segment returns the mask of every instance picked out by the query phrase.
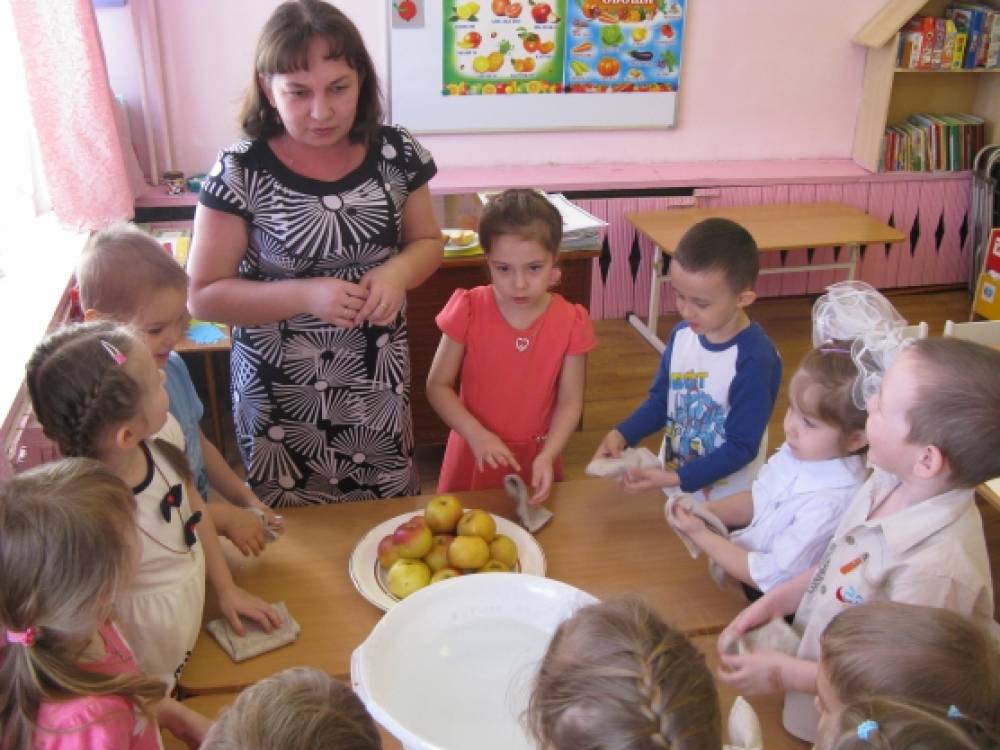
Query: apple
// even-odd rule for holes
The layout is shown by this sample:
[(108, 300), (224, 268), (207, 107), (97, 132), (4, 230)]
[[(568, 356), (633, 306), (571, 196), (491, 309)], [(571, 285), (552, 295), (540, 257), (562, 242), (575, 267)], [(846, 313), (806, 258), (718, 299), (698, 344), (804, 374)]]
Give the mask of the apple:
[(429, 528), (436, 534), (446, 533), (450, 534), (454, 532), (457, 524), (463, 513), (463, 509), (458, 498), (452, 495), (442, 495), (432, 498), (427, 504), (424, 511), (424, 518)]
[(439, 570), (432, 575), (430, 581), (431, 584), (450, 578), (457, 577), (463, 575), (461, 571), (453, 567), (446, 567)]
[(423, 560), (434, 573), (448, 566), (448, 549), (455, 537), (451, 535), (444, 534), (434, 536), (432, 549), (423, 557)]
[(480, 573), (495, 573), (499, 572), (504, 573), (510, 572), (510, 568), (499, 560), (491, 559), (477, 571)]
[(400, 559), (395, 562), (389, 570), (387, 576), (387, 583), (389, 591), (395, 596), (401, 599), (430, 584), (431, 574), (430, 568), (420, 560), (408, 559)]
[(377, 556), (379, 563), (383, 569), (389, 569), (400, 557), (400, 556), (395, 544), (393, 535), (391, 534), (382, 538), (379, 543), (377, 549)]
[(536, 4), (532, 3), (531, 12), (533, 18), (536, 23), (545, 23), (551, 13), (552, 9), (550, 5), (546, 3), (540, 3)]
[(393, 535), (393, 541), (400, 557), (410, 559), (420, 559), (429, 552), (433, 543), (433, 535), (422, 516), (417, 516), (398, 526)]
[(457, 526), (457, 531), (459, 536), (476, 536), (481, 538), (488, 543), (492, 541), (496, 535), (496, 524), (491, 514), (481, 510), (471, 510), (465, 512), (460, 519)]
[(509, 569), (513, 569), (517, 562), (518, 557), (516, 544), (510, 537), (503, 535), (499, 535), (494, 538), (490, 544), (490, 552), (491, 560), (502, 562)]
[(477, 536), (459, 536), (448, 546), (448, 560), (451, 565), (460, 569), (478, 569), (485, 565), (490, 559), (489, 545), (481, 538)]

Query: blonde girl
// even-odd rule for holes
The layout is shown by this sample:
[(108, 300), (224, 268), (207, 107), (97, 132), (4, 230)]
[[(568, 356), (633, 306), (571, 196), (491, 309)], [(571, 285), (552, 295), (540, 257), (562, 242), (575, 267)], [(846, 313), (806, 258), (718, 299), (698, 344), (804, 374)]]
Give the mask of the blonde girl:
[(861, 604), (845, 610), (832, 620), (821, 636), (821, 659), (817, 679), (816, 705), (821, 717), (837, 711), (846, 701), (879, 696), (926, 704), (941, 710), (954, 706), (964, 715), (979, 722), (991, 732), (1000, 735), (1000, 650), (986, 629), (961, 615), (947, 609), (883, 601)]
[(527, 716), (529, 727), (540, 746), (552, 750), (662, 750), (717, 750), (722, 746), (721, 721), (717, 690), (703, 656), (683, 634), (664, 623), (650, 607), (636, 598), (587, 605), (559, 626), (544, 657), (530, 698)]
[(168, 415), (163, 376), (146, 345), (129, 330), (109, 323), (87, 323), (67, 327), (47, 337), (35, 350), (27, 369), (27, 383), (33, 407), (46, 435), (55, 441), (63, 455), (90, 457), (100, 460), (134, 490), (141, 545), (139, 568), (132, 584), (116, 601), (117, 617), (143, 671), (174, 684), (197, 638), (204, 601), (206, 568), (219, 597), (221, 611), (239, 632), (244, 632), (239, 617), (244, 614), (267, 628), (281, 621), (272, 607), (233, 584), (210, 516), (205, 515), (203, 500), (192, 485), (184, 454), (183, 436), (176, 421)]
[(231, 707), (223, 711), (200, 746), (202, 750), (270, 750), (274, 748), (295, 748), (299, 750), (381, 750), (382, 744), (378, 729), (360, 699), (348, 686), (313, 668), (297, 667), (288, 669), (262, 680), (243, 691)]
[(789, 382), (788, 405), (783, 423), (786, 441), (758, 473), (751, 490), (706, 503), (704, 507), (719, 517), (728, 527), (739, 529), (727, 539), (710, 531), (704, 522), (675, 505), (671, 523), (727, 573), (741, 583), (751, 602), (781, 583), (802, 573), (817, 563), (847, 507), (867, 475), (863, 457), (858, 455), (866, 445), (865, 428), (867, 412), (855, 404), (851, 393), (859, 373), (851, 358), (851, 341), (829, 341), (809, 351)]
[(532, 189), (508, 190), (491, 198), (483, 210), (478, 231), (492, 282), (488, 285), (456, 290), (435, 321), (443, 333), (427, 378), (427, 399), (450, 429), (438, 484), (438, 492), (500, 487), (507, 473), (519, 472), (533, 491), (532, 503), (545, 501), (553, 482), (562, 479), (560, 455), (582, 414), (586, 353), (597, 345), (587, 310), (549, 290), (560, 278), (556, 265), (562, 233), (562, 219), (546, 198)]
[(176, 735), (195, 744), (205, 732), (209, 721), (165, 697), (166, 684), (139, 672), (130, 649), (109, 618), (113, 600), (129, 582), (135, 568), (138, 543), (133, 498), (121, 480), (99, 462), (86, 459), (66, 459), (29, 471), (0, 485), (0, 744), (6, 750), (118, 750), (129, 748), (152, 750), (160, 746), (156, 719)]

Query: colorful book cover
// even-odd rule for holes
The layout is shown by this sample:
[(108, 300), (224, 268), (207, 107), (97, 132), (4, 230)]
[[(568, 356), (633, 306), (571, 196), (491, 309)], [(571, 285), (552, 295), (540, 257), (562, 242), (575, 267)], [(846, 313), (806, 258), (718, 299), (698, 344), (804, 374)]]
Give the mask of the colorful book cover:
[(966, 30), (957, 30), (955, 36), (955, 41), (953, 57), (951, 67), (953, 70), (962, 68), (966, 49), (968, 36)]
[(941, 69), (949, 69), (952, 67), (955, 50), (955, 44), (957, 32), (954, 22), (950, 19), (943, 19), (945, 26), (945, 40), (942, 50)]
[(920, 59), (920, 68), (929, 68), (933, 67), (933, 56), (935, 37), (935, 23), (934, 18), (927, 16), (922, 19), (921, 30), (923, 35)]
[(943, 55), (943, 51), (945, 40), (945, 19), (941, 18), (934, 18), (934, 31), (931, 67), (937, 69), (942, 67)]

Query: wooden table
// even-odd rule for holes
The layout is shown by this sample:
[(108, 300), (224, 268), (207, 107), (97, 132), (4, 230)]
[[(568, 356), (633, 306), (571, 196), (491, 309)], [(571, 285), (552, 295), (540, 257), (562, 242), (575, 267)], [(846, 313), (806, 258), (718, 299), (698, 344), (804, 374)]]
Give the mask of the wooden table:
[[(348, 559), (357, 541), (374, 526), (394, 516), (423, 508), (427, 498), (421, 497), (285, 510), (286, 533), (259, 558), (245, 558), (224, 542), (236, 582), (269, 601), (284, 601), (303, 629), (297, 643), (236, 665), (204, 631), (180, 680), (183, 689), (194, 694), (234, 691), (291, 665), (312, 665), (345, 680), (349, 674), (350, 654), (366, 637), (383, 613), (360, 596), (348, 577)], [(710, 580), (704, 558), (693, 560), (663, 518), (664, 497), (659, 491), (624, 496), (616, 482), (595, 479), (556, 483), (549, 505), (556, 518), (536, 536), (547, 558), (547, 575), (604, 598), (630, 593), (644, 597), (671, 623), (692, 635), (718, 633), (746, 604), (742, 594), (733, 589), (721, 590)], [(481, 507), (509, 518), (514, 513), (511, 501), (499, 490), (459, 493), (465, 507)], [(217, 617), (214, 593), (209, 592), (205, 618)]]
[(904, 240), (905, 234), (856, 208), (844, 204), (820, 203), (708, 208), (686, 208), (660, 211), (628, 213), (625, 218), (655, 244), (659, 251), (654, 253), (648, 318), (645, 323), (635, 315), (629, 315), (629, 321), (661, 354), (666, 345), (655, 335), (661, 286), (670, 276), (664, 272), (664, 254), (672, 255), (681, 237), (693, 225), (707, 218), (725, 218), (739, 223), (750, 232), (761, 252), (828, 247), (845, 247), (849, 249), (849, 261), (799, 266), (785, 266), (761, 269), (760, 275), (840, 269), (847, 271), (847, 279), (854, 279), (860, 246), (875, 243), (892, 243)]

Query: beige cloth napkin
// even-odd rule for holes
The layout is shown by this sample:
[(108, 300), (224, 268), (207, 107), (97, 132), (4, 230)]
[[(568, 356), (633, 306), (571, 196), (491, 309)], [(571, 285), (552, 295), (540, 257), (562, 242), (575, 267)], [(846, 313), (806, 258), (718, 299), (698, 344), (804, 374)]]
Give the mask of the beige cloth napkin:
[(724, 651), (729, 654), (742, 655), (763, 650), (775, 651), (793, 656), (797, 655), (801, 638), (795, 630), (782, 618), (776, 618), (762, 626), (747, 632), (735, 640), (728, 640), (721, 643)]
[(516, 511), (520, 525), (533, 534), (542, 528), (553, 518), (553, 513), (544, 507), (531, 505), (529, 501), (530, 495), (528, 488), (522, 477), (517, 474), (512, 473), (504, 476), (504, 487), (507, 494), (517, 502)]
[[(702, 551), (685, 535), (674, 526), (673, 516), (674, 508), (678, 506), (693, 515), (703, 520), (711, 531), (725, 538), (729, 538), (729, 531), (723, 522), (713, 513), (705, 508), (703, 504), (695, 501), (692, 496), (686, 493), (674, 491), (669, 493), (664, 509), (666, 520), (685, 546), (693, 559), (697, 559)], [(732, 577), (727, 574), (724, 569), (713, 560), (709, 560), (709, 571), (712, 578), (720, 587), (724, 587), (733, 581)]]
[(763, 735), (760, 721), (751, 705), (741, 696), (737, 696), (731, 709), (728, 719), (728, 733), (730, 743), (723, 746), (723, 750), (763, 750)]
[(628, 469), (643, 468), (661, 468), (661, 463), (658, 457), (648, 449), (641, 446), (637, 448), (628, 448), (623, 451), (620, 457), (616, 458), (607, 457), (592, 460), (586, 467), (585, 471), (588, 476), (616, 479), (620, 478)]
[(296, 641), (301, 631), (299, 624), (292, 618), (282, 601), (273, 605), (282, 617), (282, 624), (269, 634), (254, 622), (243, 619), (247, 635), (239, 636), (226, 619), (221, 618), (208, 622), (206, 627), (234, 662), (240, 662)]

